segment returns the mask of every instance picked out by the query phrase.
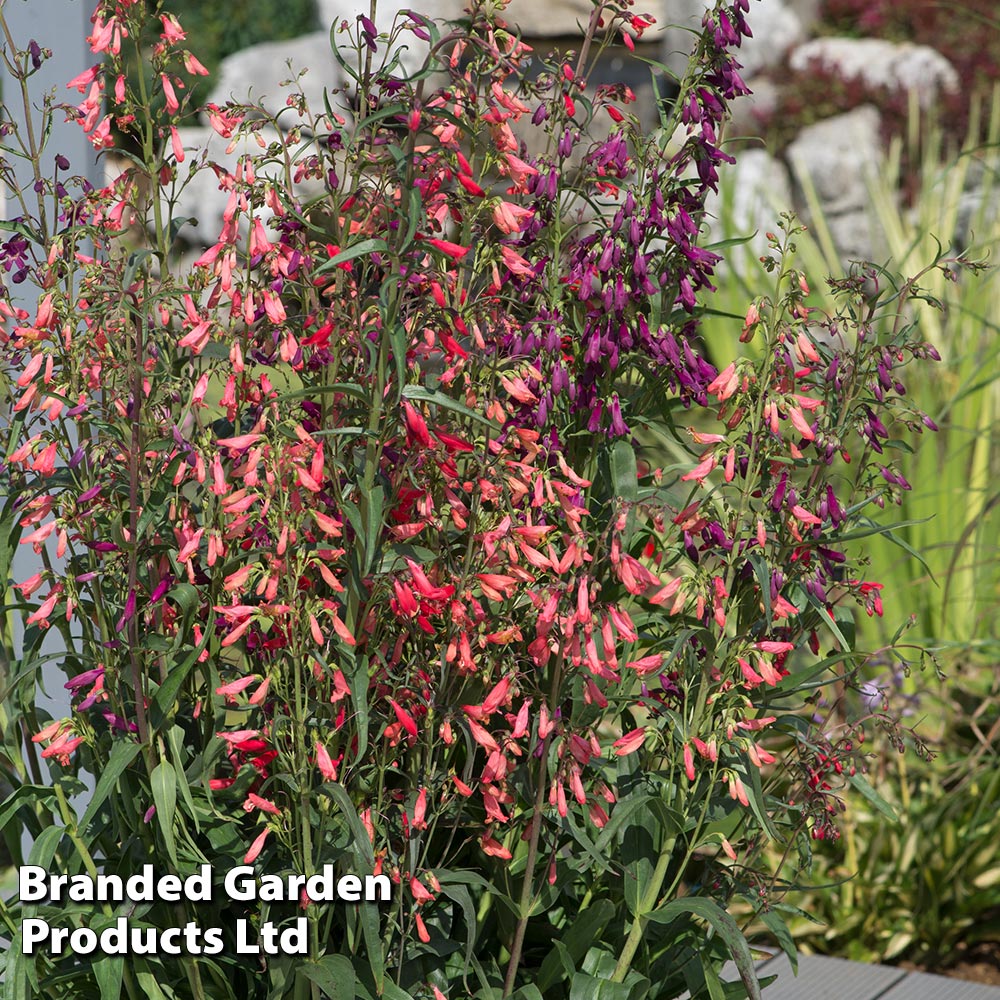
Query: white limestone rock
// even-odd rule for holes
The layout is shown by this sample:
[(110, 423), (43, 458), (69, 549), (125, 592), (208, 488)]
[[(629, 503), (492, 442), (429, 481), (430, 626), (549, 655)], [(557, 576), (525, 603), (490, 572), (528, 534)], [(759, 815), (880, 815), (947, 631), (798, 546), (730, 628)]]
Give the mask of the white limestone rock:
[(793, 193), (788, 171), (784, 164), (763, 149), (748, 149), (736, 153), (736, 163), (724, 166), (720, 171), (719, 194), (710, 193), (706, 201), (706, 210), (712, 239), (719, 240), (752, 235), (749, 242), (725, 252), (726, 264), (742, 275), (747, 276), (759, 273), (760, 267), (756, 260), (768, 250), (766, 232), (775, 231), (780, 213), (793, 209)]
[[(208, 102), (222, 106), (232, 100), (241, 103), (260, 103), (268, 114), (276, 115), (284, 109), (289, 95), (301, 92), (315, 115), (324, 112), (324, 90), (331, 90), (344, 85), (344, 75), (332, 53), (329, 32), (321, 30), (290, 40), (257, 44), (233, 54), (223, 60)], [(285, 110), (281, 117), (282, 126), (290, 128), (303, 123), (296, 110)], [(303, 70), (307, 71), (296, 80), (297, 74)]]
[(859, 80), (872, 89), (885, 87), (893, 91), (915, 92), (921, 107), (929, 107), (941, 94), (957, 92), (960, 80), (955, 69), (945, 57), (931, 47), (907, 42), (897, 43), (871, 38), (828, 37), (814, 39), (796, 47), (789, 58), (790, 67), (794, 70), (804, 72), (817, 65), (845, 80)]
[(741, 74), (745, 80), (780, 64), (789, 51), (802, 43), (806, 37), (805, 28), (798, 14), (786, 0), (754, 0), (746, 17), (753, 36), (744, 39), (736, 57), (743, 67)]
[[(376, 11), (375, 24), (379, 32), (388, 34), (399, 18), (402, 11), (409, 10), (435, 21), (460, 17), (464, 6), (463, 0), (383, 0), (378, 0)], [(371, 5), (365, 0), (317, 0), (318, 19), (329, 37), (330, 26), (337, 28), (345, 21), (353, 28), (360, 14), (369, 15)], [(425, 65), (431, 45), (406, 32), (400, 41), (405, 50), (401, 52), (400, 64), (404, 75), (412, 75)], [(380, 47), (374, 57), (376, 67), (384, 55), (384, 45)]]
[(826, 213), (841, 214), (865, 208), (868, 203), (868, 177), (881, 168), (884, 158), (879, 136), (880, 114), (874, 106), (864, 105), (849, 112), (825, 119), (803, 129), (787, 149), (787, 158), (800, 189), (810, 182)]
[(880, 139), (880, 115), (875, 107), (867, 104), (849, 112), (826, 119), (805, 128), (789, 147), (786, 153), (801, 203), (808, 204), (806, 193), (811, 186), (834, 242), (844, 262), (854, 259), (875, 260), (884, 255), (884, 245), (871, 210), (870, 181), (884, 166), (884, 154)]

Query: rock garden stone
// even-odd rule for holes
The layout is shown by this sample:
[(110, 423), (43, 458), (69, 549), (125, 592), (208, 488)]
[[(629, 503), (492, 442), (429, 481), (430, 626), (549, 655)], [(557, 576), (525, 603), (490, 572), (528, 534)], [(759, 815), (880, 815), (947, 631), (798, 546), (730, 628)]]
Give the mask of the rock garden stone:
[[(320, 30), (292, 40), (261, 43), (235, 53), (221, 62), (216, 83), (207, 101), (221, 106), (232, 100), (239, 102), (253, 101), (262, 103), (267, 112), (274, 115), (283, 109), (290, 94), (303, 93), (309, 107), (318, 113), (324, 109), (323, 92), (343, 85), (343, 74), (332, 53), (329, 30)], [(290, 127), (301, 123), (296, 111), (287, 111), (283, 117)], [(284, 82), (295, 79), (297, 72), (306, 69), (306, 73), (290, 85), (282, 86)]]
[(787, 158), (792, 171), (800, 202), (807, 203), (806, 192), (811, 186), (835, 242), (844, 259), (876, 257), (878, 248), (877, 234), (870, 221), (869, 202), (869, 179), (882, 167), (884, 156), (880, 142), (880, 116), (876, 108), (866, 105), (846, 113), (826, 119), (804, 129), (787, 150)]
[(947, 58), (928, 46), (911, 43), (895, 43), (879, 39), (830, 37), (814, 39), (795, 48), (789, 59), (790, 68), (804, 73), (817, 66), (845, 80), (861, 80), (869, 89), (886, 88), (892, 91), (915, 92), (921, 107), (929, 107), (940, 95), (957, 91), (959, 84), (958, 74)]

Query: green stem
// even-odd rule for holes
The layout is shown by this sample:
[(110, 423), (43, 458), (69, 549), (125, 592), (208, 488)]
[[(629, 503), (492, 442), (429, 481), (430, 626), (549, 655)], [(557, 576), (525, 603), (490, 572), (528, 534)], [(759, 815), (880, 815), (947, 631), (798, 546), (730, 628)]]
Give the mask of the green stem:
[[(521, 956), (534, 893), (534, 869), (537, 859), (547, 780), (547, 759), (551, 733), (543, 739), (532, 817), (532, 825), (519, 905), (519, 917), (510, 951), (510, 956), (504, 984), (503, 997), (508, 997), (512, 993)], [(562, 651), (555, 660), (550, 697), (551, 714), (554, 719), (562, 671)]]
[[(65, 831), (91, 879), (96, 881), (98, 873), (97, 866), (86, 844), (79, 833), (75, 815), (71, 809), (61, 784), (57, 780), (53, 785)], [(127, 965), (123, 968), (123, 979), (128, 994), (131, 1000), (140, 1000)], [(101, 907), (104, 916), (113, 917), (113, 910), (108, 902), (102, 902)]]
[(611, 978), (611, 982), (622, 983), (641, 942), (647, 923), (646, 915), (654, 909), (668, 869), (676, 838), (670, 837), (665, 840), (646, 891), (640, 903), (628, 935)]

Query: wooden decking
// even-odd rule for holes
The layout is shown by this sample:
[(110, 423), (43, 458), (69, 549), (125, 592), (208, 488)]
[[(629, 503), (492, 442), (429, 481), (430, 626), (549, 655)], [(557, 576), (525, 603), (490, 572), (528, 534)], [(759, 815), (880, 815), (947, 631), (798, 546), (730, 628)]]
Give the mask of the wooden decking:
[[(793, 974), (787, 957), (781, 954), (761, 962), (757, 968), (760, 979), (777, 974), (777, 980), (763, 990), (764, 1000), (1000, 1000), (1000, 987), (992, 986), (885, 966), (856, 963), (837, 958), (810, 956), (799, 956), (798, 976)], [(723, 977), (728, 979), (739, 978), (735, 975)]]

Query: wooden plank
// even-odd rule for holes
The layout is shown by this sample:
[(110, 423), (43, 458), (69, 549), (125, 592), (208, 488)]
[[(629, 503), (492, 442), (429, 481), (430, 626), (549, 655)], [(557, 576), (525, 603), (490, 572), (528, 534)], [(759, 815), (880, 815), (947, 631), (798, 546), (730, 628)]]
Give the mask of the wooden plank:
[(1000, 987), (955, 979), (932, 974), (911, 972), (900, 982), (883, 995), (882, 1000), (1000, 1000)]
[[(778, 954), (757, 964), (757, 975), (762, 980), (775, 974), (779, 978), (763, 991), (764, 1000), (903, 1000), (1000, 1000), (1000, 987), (982, 984), (884, 966), (861, 964), (837, 958), (799, 955), (799, 975), (795, 977), (786, 956)], [(729, 961), (722, 970), (721, 977), (724, 982), (738, 982), (739, 978), (735, 963)], [(683, 1000), (689, 1000), (685, 992)]]
[[(794, 975), (787, 957), (782, 954), (769, 960), (758, 967), (758, 975), (762, 978), (775, 974), (779, 978), (762, 992), (766, 1000), (802, 1000), (805, 996), (811, 1000), (874, 1000), (887, 996), (887, 991), (908, 977), (905, 970), (881, 966), (864, 965), (838, 958), (799, 955), (798, 977)], [(894, 1000), (907, 1000), (906, 995), (900, 994)], [(941, 1000), (936, 995), (932, 1000)]]

